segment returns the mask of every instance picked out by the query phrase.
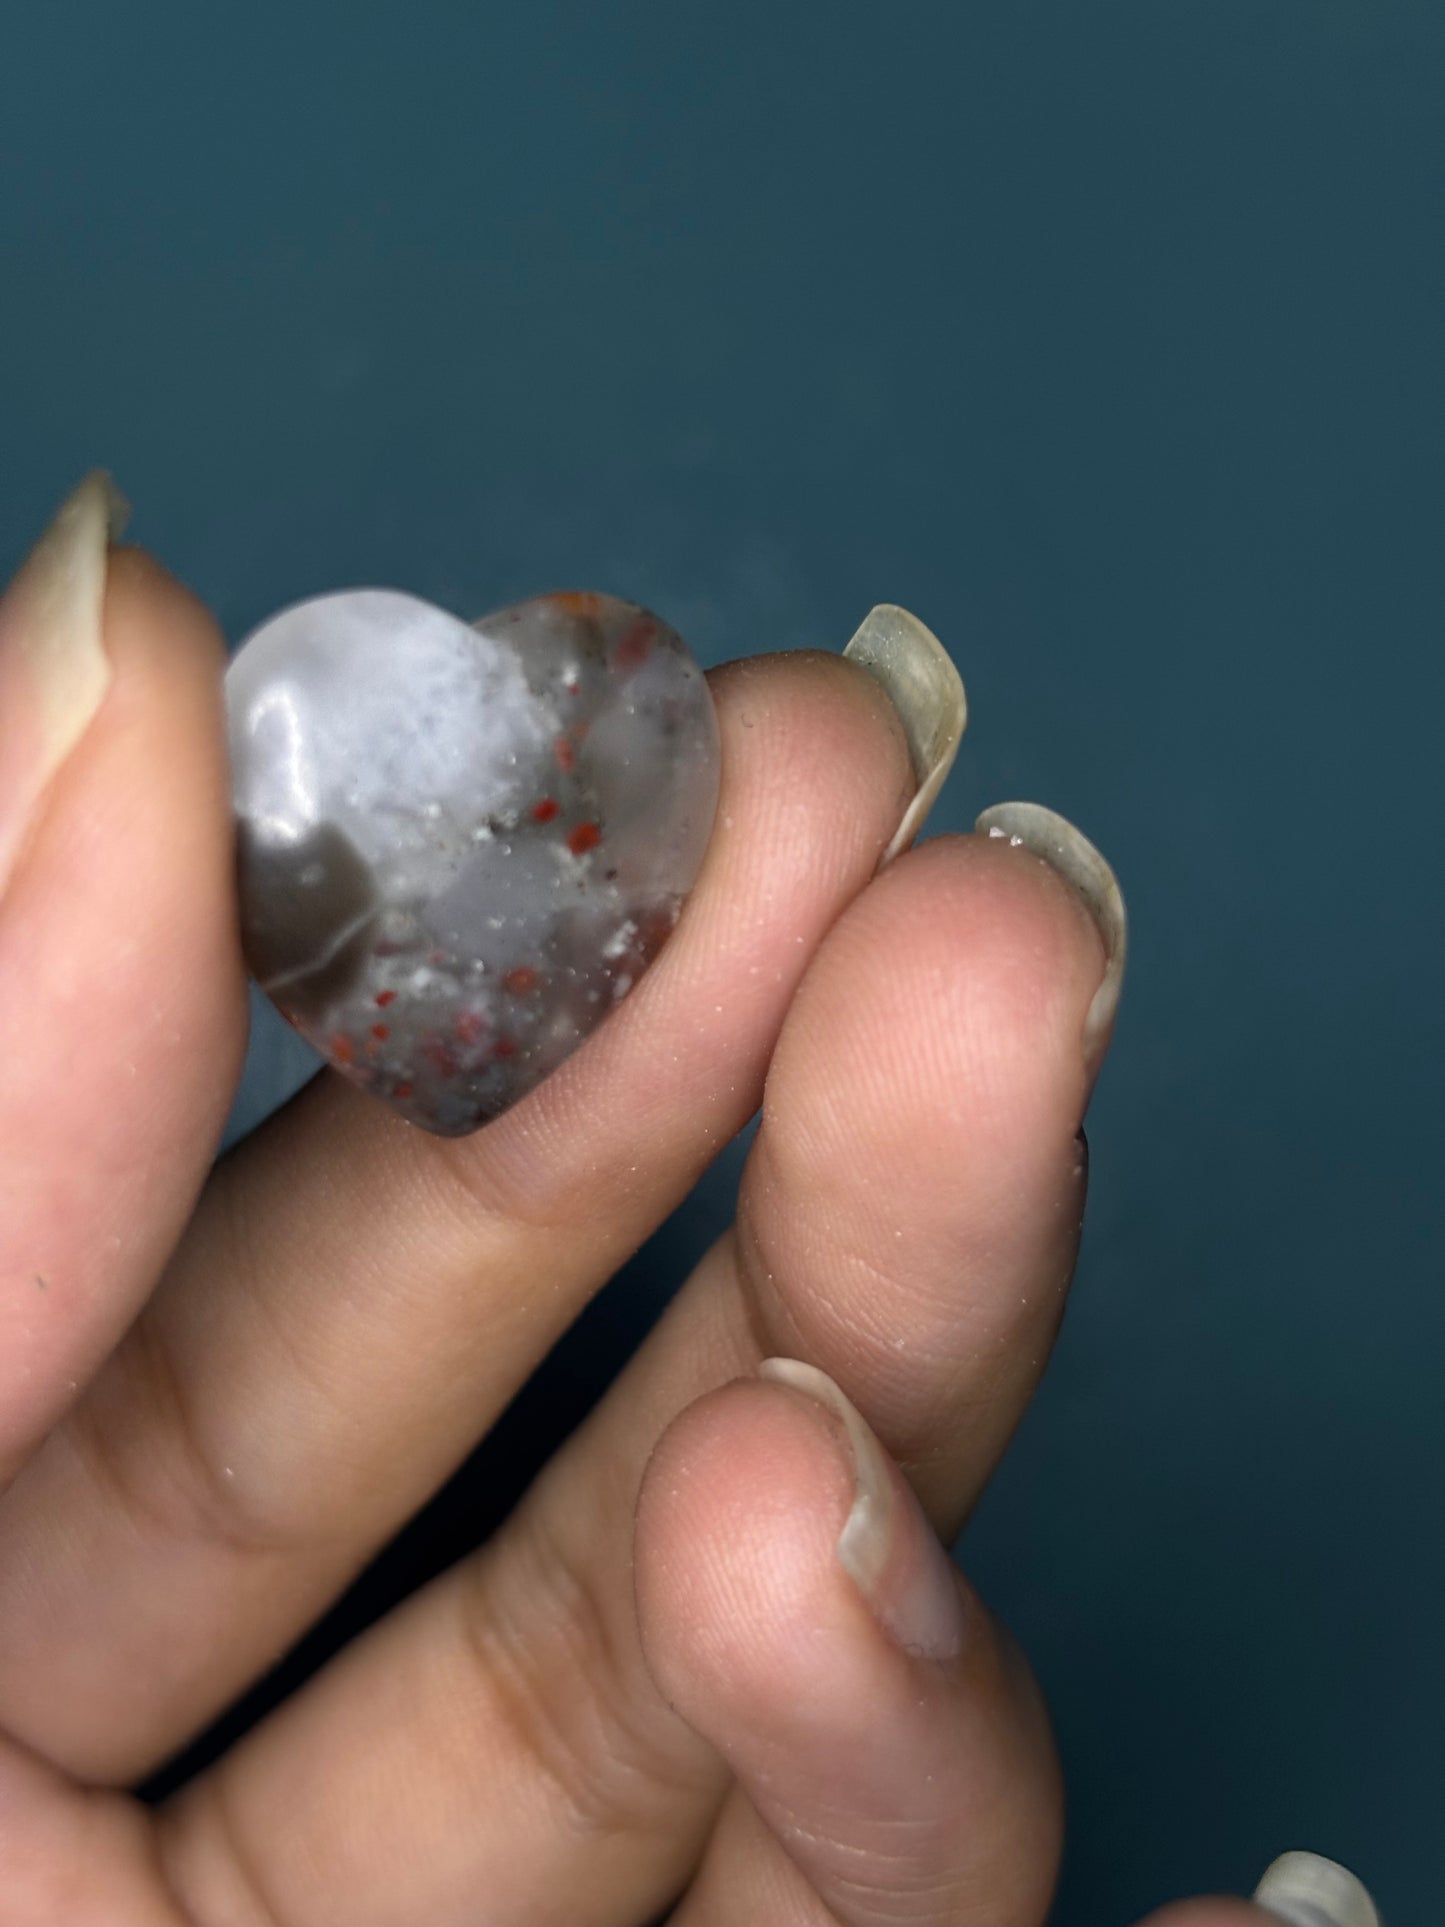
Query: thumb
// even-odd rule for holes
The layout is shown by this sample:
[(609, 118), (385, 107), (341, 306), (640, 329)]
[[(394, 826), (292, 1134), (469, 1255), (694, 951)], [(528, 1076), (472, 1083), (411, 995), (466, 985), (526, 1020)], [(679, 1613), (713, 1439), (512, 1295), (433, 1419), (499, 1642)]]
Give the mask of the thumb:
[(213, 1153), (244, 1043), (243, 980), (234, 926), (228, 794), (221, 703), (222, 646), (213, 622), (193, 599), (145, 555), (108, 546), (114, 494), (98, 475), (82, 483), (0, 601), (0, 1165), (0, 1488), (98, 1365), (140, 1306), (184, 1221)]

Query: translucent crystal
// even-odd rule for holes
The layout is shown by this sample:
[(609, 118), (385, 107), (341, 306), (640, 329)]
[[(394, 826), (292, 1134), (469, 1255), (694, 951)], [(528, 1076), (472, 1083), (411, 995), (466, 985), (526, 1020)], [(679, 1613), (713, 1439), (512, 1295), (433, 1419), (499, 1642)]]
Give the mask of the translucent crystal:
[(370, 589), (313, 599), (279, 613), (244, 641), (227, 674), (243, 938), (251, 972), (288, 1019), (345, 1075), (426, 1129), (450, 1136), (471, 1131), (515, 1102), (577, 1047), (637, 980), (670, 933), (702, 862), (714, 815), (720, 773), (716, 722), (706, 681), (677, 634), (643, 608), (598, 594), (548, 594), (501, 611), (472, 626), (409, 595)]

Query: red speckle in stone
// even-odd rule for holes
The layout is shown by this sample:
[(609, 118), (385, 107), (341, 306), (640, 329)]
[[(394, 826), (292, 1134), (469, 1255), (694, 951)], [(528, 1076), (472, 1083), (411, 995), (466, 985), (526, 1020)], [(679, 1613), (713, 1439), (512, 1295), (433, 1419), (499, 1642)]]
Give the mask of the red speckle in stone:
[(515, 995), (527, 995), (536, 989), (539, 981), (538, 972), (532, 967), (523, 965), (515, 967), (506, 973), (503, 980), (507, 991)]
[(533, 818), (538, 822), (543, 823), (550, 821), (559, 813), (559, 803), (553, 798), (544, 796), (533, 808), (531, 813)]
[(576, 678), (569, 678), (564, 681), (563, 686), (565, 693), (571, 696), (575, 696), (579, 693), (580, 685)]
[(590, 729), (590, 722), (583, 720), (572, 725), (568, 732), (573, 742), (579, 745), (585, 741)]
[(463, 1011), (456, 1019), (454, 1028), (457, 1037), (464, 1044), (474, 1044), (479, 1041), (487, 1027), (486, 1019), (477, 1011)]
[(572, 773), (576, 766), (576, 751), (572, 742), (566, 736), (561, 736), (556, 739), (554, 750), (557, 763), (564, 773)]
[(446, 1077), (453, 1076), (458, 1068), (458, 1061), (448, 1042), (435, 1033), (430, 1033), (422, 1040), (422, 1053), (433, 1068)]
[(332, 1035), (328, 1043), (329, 1052), (337, 1062), (344, 1065), (350, 1065), (354, 1060), (354, 1041), (344, 1032), (337, 1032)]
[(413, 1093), (413, 1087), (408, 1083), (397, 1084), (394, 1095), (399, 1099), (407, 1099), (411, 1097)]
[(580, 857), (597, 846), (601, 840), (601, 832), (597, 824), (589, 821), (576, 825), (567, 838), (568, 848), (574, 856)]
[(495, 1058), (506, 1059), (516, 1054), (518, 1047), (514, 1040), (505, 1036), (499, 1036), (493, 1048), (493, 1054)]
[(397, 994), (396, 990), (384, 990), (376, 995), (375, 1000), (377, 1006), (385, 1008), (395, 1001)]
[(613, 653), (610, 665), (614, 674), (628, 674), (640, 667), (650, 654), (655, 633), (655, 625), (651, 618), (644, 616), (638, 618), (620, 639)]
[(389, 1027), (381, 1022), (372, 1026), (370, 1035), (378, 1041), (385, 1041), (389, 1036)]

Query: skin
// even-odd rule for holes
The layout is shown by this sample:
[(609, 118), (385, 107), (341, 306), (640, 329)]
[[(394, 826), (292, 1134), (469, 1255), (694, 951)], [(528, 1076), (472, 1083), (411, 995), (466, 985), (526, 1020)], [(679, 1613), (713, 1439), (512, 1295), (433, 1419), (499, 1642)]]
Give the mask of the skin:
[[(1104, 968), (1099, 934), (1069, 887), (1028, 851), (973, 837), (944, 837), (874, 873), (912, 789), (902, 731), (876, 685), (852, 664), (811, 654), (737, 663), (712, 676), (724, 739), (724, 795), (704, 874), (665, 953), (607, 1025), (539, 1091), (473, 1139), (429, 1139), (326, 1075), (212, 1173), (209, 1159), (242, 1058), (245, 1002), (235, 926), (217, 633), (207, 613), (145, 556), (113, 556), (103, 617), (113, 685), (50, 789), (0, 907), (0, 1870), (10, 1927), (382, 1927), (382, 1922), (643, 1924), (671, 1908), (676, 1927), (1040, 1927), (1060, 1852), (1061, 1790), (1047, 1719), (1023, 1658), (960, 1576), (958, 1654), (924, 1659), (898, 1645), (836, 1556), (854, 1480), (843, 1428), (817, 1401), (754, 1374), (768, 1354), (810, 1360), (844, 1387), (897, 1465), (902, 1557), (966, 1519), (1034, 1390), (1062, 1311), (1083, 1212), (1084, 1015)], [(709, 1253), (615, 1387), (491, 1541), (381, 1622), (157, 1814), (126, 1794), (283, 1652), (468, 1451), (553, 1341), (761, 1103), (735, 1228)], [(1164, 1910), (1150, 1927), (1259, 1927), (1266, 1917), (1240, 1901), (1200, 1899)]]

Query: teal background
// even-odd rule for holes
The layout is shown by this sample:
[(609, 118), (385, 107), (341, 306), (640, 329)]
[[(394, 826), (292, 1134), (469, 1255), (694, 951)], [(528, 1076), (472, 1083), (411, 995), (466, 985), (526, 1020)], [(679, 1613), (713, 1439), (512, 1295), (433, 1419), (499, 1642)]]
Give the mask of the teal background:
[[(234, 637), (288, 598), (362, 581), (406, 587), (468, 612), (564, 582), (614, 590), (657, 606), (709, 659), (800, 644), (840, 647), (873, 601), (905, 601), (950, 643), (969, 683), (974, 723), (934, 827), (960, 828), (1001, 796), (1037, 797), (1073, 815), (1114, 859), (1133, 907), (1135, 952), (1116, 1051), (1091, 1117), (1095, 1200), (1075, 1300), (1053, 1370), (962, 1555), (1030, 1647), (1056, 1710), (1074, 1804), (1058, 1923), (1104, 1927), (1187, 1890), (1248, 1887), (1277, 1850), (1307, 1844), (1355, 1864), (1397, 1927), (1437, 1916), (1445, 1665), (1442, 1652), (1441, 828), (1445, 15), (1437, 0), (1014, 0), (1014, 4), (656, 4), (73, 6), (7, 9), (0, 50), (0, 547), (10, 562), (82, 470), (109, 464), (136, 505), (134, 531), (203, 593)], [(599, 1305), (465, 1476), (497, 1493), (588, 1400), (726, 1212), (736, 1153)], [(444, 1498), (357, 1592), (324, 1641), (465, 1541)], [(253, 1049), (238, 1130), (302, 1073), (264, 1026)]]

